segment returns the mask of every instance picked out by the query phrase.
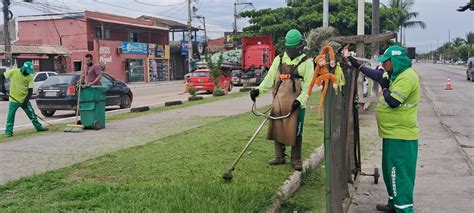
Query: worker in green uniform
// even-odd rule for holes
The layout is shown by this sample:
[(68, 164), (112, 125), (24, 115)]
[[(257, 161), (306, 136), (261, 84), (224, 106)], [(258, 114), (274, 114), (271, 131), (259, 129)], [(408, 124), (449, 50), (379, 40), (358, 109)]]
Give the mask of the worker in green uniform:
[(417, 119), (418, 106), (420, 97), (420, 84), (418, 75), (412, 68), (411, 60), (407, 55), (405, 49), (399, 46), (391, 46), (385, 52), (378, 62), (383, 62), (382, 67), (386, 70), (376, 69), (371, 69), (360, 65), (356, 59), (349, 57), (351, 64), (367, 76), (380, 83), (383, 93), (379, 100), (376, 109), (376, 117), (378, 125), (379, 136), (383, 138), (382, 161), (383, 178), (387, 189), (389, 198), (387, 204), (377, 204), (376, 209), (380, 211), (399, 212), (413, 212), (413, 194), (416, 172), (416, 166), (418, 149), (419, 127)]
[(30, 61), (26, 61), (20, 69), (16, 68), (10, 70), (6, 72), (2, 75), (0, 75), (0, 82), (2, 90), (1, 92), (7, 95), (5, 84), (5, 78), (10, 79), (10, 85), (9, 89), (10, 93), (9, 104), (9, 109), (6, 124), (5, 135), (9, 137), (13, 136), (13, 131), (15, 116), (16, 112), (18, 108), (22, 108), (30, 120), (32, 121), (33, 125), (37, 131), (46, 131), (49, 129), (42, 126), (38, 121), (31, 104), (29, 101), (32, 95), (34, 84), (33, 77), (34, 69), (33, 65)]
[(289, 118), (278, 120), (270, 120), (267, 136), (267, 139), (274, 141), (275, 151), (275, 158), (268, 163), (271, 165), (285, 164), (285, 145), (292, 146), (291, 155), (291, 162), (294, 169), (300, 172), (303, 168), (301, 159), (303, 123), (304, 122), (306, 103), (308, 98), (307, 89), (310, 82), (313, 76), (314, 68), (313, 62), (303, 53), (304, 43), (302, 34), (296, 29), (289, 30), (285, 37), (285, 52), (275, 58), (266, 76), (257, 89), (253, 89), (250, 93), (251, 99), (254, 101), (259, 94), (272, 90), (273, 98), (271, 113), (272, 116), (282, 116), (286, 115), (290, 112), (292, 112)]

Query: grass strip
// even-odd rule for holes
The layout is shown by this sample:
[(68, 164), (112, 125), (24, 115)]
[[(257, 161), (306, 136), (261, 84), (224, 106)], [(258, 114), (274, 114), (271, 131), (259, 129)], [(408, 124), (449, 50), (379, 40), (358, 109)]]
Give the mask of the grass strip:
[[(39, 212), (80, 211), (141, 212), (145, 211), (164, 212), (249, 212), (264, 211), (276, 198), (277, 189), (293, 171), (291, 165), (269, 166), (266, 162), (274, 157), (274, 150), (272, 142), (265, 139), (265, 132), (260, 133), (240, 162), (233, 173), (233, 182), (229, 184), (224, 183), (221, 176), (242, 149), (263, 119), (257, 118), (250, 113), (233, 116), (187, 131), (142, 145), (122, 150), (64, 168), (10, 182), (0, 187), (0, 212)], [(306, 117), (304, 129), (303, 156), (307, 158), (315, 148), (322, 144), (322, 122), (315, 111), (318, 98), (312, 98)]]
[[(122, 120), (144, 116), (155, 113), (186, 107), (202, 104), (239, 97), (246, 95), (249, 93), (233, 93), (225, 96), (213, 97), (204, 98), (203, 100), (193, 101), (185, 101), (182, 105), (178, 105), (167, 107), (162, 106), (151, 108), (149, 111), (136, 113), (129, 112), (118, 114), (106, 114), (106, 121), (108, 122)], [(7, 137), (3, 134), (0, 134), (0, 143), (8, 142), (21, 139), (28, 138), (34, 136), (39, 136), (48, 134), (52, 132), (63, 131), (67, 124), (62, 123), (60, 124), (55, 124), (55, 129), (50, 129), (50, 131), (37, 133), (33, 128), (25, 130), (15, 131), (14, 137)], [(72, 120), (68, 122), (73, 122)]]

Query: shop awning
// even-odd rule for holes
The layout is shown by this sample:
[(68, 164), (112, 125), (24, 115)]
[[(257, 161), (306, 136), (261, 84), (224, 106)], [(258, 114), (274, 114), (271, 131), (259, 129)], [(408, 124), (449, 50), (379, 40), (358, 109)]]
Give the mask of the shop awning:
[[(30, 54), (51, 55), (70, 55), (70, 52), (65, 47), (58, 45), (12, 45), (12, 54)], [(0, 54), (5, 54), (5, 47), (4, 45), (0, 45)]]

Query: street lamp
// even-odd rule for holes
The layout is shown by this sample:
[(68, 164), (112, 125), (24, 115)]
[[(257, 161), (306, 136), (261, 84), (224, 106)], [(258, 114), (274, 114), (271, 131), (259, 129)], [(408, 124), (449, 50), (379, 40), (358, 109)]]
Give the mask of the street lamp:
[(193, 17), (200, 19), (204, 20), (203, 21), (204, 33), (204, 39), (207, 43), (208, 38), (207, 40), (207, 34), (205, 22), (205, 18), (204, 16), (196, 15)]

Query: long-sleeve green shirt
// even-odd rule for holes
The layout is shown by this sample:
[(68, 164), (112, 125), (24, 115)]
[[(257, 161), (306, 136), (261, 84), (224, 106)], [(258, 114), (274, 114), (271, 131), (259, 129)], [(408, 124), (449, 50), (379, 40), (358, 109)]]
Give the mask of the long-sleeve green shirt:
[[(302, 88), (301, 94), (297, 98), (297, 100), (300, 101), (302, 108), (306, 108), (306, 104), (308, 97), (307, 90), (313, 76), (314, 70), (314, 66), (312, 61), (309, 59), (304, 62), (298, 67), (298, 74), (303, 77), (301, 84)], [(280, 56), (276, 56), (266, 76), (259, 86), (258, 88), (261, 93), (264, 93), (272, 89), (275, 83), (280, 63)], [(286, 53), (282, 56), (283, 63), (290, 65), (296, 65), (304, 58), (305, 54), (300, 55), (292, 60), (288, 57)]]

